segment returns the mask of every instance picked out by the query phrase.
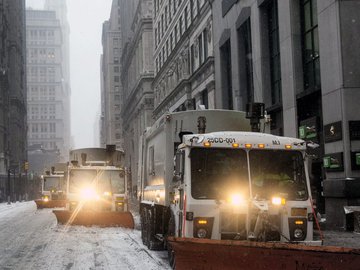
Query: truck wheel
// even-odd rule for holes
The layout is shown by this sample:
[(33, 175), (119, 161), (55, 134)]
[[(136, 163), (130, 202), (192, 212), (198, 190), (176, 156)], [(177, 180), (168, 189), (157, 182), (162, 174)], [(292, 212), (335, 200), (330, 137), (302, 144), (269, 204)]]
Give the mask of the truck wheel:
[(147, 235), (147, 229), (148, 225), (147, 220), (147, 210), (144, 208), (143, 207), (141, 214), (141, 235), (142, 241), (145, 246), (148, 246)]
[(175, 253), (171, 247), (170, 246), (169, 244), (168, 246), (168, 256), (169, 264), (173, 270), (174, 268), (175, 270)]
[[(175, 269), (175, 254), (171, 246), (167, 243), (166, 243), (168, 254), (169, 265), (173, 268), (171, 269)], [(169, 220), (167, 236), (175, 236), (175, 217), (173, 213), (171, 213), (171, 216)]]
[(154, 233), (153, 226), (154, 222), (153, 217), (153, 213), (151, 209), (148, 209), (147, 212), (147, 222), (148, 220), (147, 227), (147, 243), (148, 249), (153, 250), (155, 249), (155, 244)]

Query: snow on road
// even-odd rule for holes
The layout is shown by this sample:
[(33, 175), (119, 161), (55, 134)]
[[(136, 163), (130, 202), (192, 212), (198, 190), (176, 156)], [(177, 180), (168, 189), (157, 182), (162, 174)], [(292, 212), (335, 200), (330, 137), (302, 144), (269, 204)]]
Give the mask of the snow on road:
[(121, 228), (108, 228), (73, 226), (68, 227), (61, 225), (57, 225), (56, 219), (51, 209), (37, 210), (34, 202), (23, 202), (9, 205), (0, 203), (0, 269), (4, 270), (17, 269), (91, 269), (95, 270), (99, 269), (170, 269), (167, 262), (166, 251), (149, 251), (141, 242), (140, 231)]

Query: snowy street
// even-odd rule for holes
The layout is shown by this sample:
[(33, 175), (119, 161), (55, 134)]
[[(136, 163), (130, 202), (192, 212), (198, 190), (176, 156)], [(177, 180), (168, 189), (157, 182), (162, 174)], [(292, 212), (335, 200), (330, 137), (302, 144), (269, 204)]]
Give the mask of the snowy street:
[(68, 269), (170, 269), (167, 260), (167, 253), (163, 251), (150, 251), (142, 244), (140, 231), (120, 228), (105, 228), (76, 226), (68, 227), (57, 224), (55, 216), (50, 209), (37, 210), (34, 202), (17, 202), (10, 205), (4, 203), (0, 204), (0, 269)]

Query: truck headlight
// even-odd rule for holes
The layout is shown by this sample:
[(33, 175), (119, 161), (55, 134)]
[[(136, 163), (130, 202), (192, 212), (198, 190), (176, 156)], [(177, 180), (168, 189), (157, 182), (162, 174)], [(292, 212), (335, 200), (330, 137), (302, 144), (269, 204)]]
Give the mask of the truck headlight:
[(304, 235), (304, 231), (302, 229), (298, 228), (294, 230), (294, 238), (297, 239), (302, 239)]
[(245, 201), (243, 196), (240, 194), (233, 194), (229, 197), (229, 201), (232, 205), (237, 206), (243, 205)]
[(44, 202), (48, 202), (49, 201), (49, 197), (48, 196), (44, 196), (43, 199)]
[(277, 197), (273, 197), (272, 200), (272, 204), (275, 205), (284, 205), (286, 204), (286, 200), (285, 198)]
[(197, 231), (197, 237), (200, 238), (205, 238), (207, 236), (207, 232), (206, 229), (202, 228), (199, 228)]
[(193, 224), (193, 237), (196, 238), (211, 238), (214, 220), (214, 217), (194, 217)]
[(106, 191), (102, 194), (105, 196), (111, 196), (112, 195), (111, 192)]
[(85, 188), (80, 191), (80, 196), (82, 200), (98, 200), (99, 198), (99, 197), (96, 192), (93, 188)]

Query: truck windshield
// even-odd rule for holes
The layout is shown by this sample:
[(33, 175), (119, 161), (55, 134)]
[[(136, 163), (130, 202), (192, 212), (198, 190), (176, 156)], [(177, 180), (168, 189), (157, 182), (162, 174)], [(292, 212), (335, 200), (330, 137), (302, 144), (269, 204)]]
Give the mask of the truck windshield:
[(252, 186), (252, 193), (254, 198), (261, 199), (270, 199), (274, 196), (281, 196), (288, 200), (305, 200), (308, 198), (308, 194), (302, 154), (298, 151), (272, 150), (251, 150), (249, 153), (250, 171)]
[(78, 192), (83, 189), (89, 187), (95, 183), (94, 181), (96, 180), (97, 170), (94, 169), (90, 170), (78, 169), (74, 169), (70, 171), (69, 188), (70, 193)]
[(227, 199), (234, 193), (240, 194), (245, 197), (248, 197), (248, 188), (249, 184), (246, 152), (244, 150), (238, 149), (193, 148), (191, 152), (191, 193), (193, 198), (198, 199)]
[(125, 193), (125, 182), (124, 177), (120, 177), (120, 171), (118, 170), (81, 169), (75, 169), (70, 172), (70, 192), (78, 192), (78, 191), (91, 186), (96, 189), (97, 193), (101, 194), (101, 193), (105, 192), (120, 193)]
[(60, 178), (58, 177), (44, 177), (44, 191), (49, 191), (54, 189), (57, 190), (61, 189), (60, 184)]
[(120, 176), (120, 172), (119, 170), (105, 171), (107, 170), (103, 171), (99, 171), (99, 178), (98, 187), (100, 192), (110, 191), (115, 194), (125, 193), (125, 178)]

